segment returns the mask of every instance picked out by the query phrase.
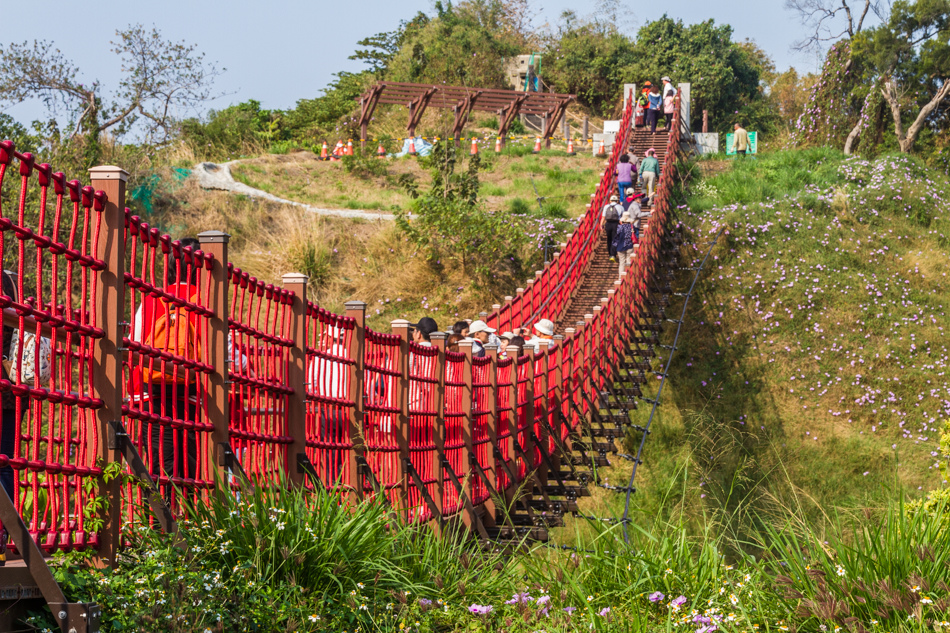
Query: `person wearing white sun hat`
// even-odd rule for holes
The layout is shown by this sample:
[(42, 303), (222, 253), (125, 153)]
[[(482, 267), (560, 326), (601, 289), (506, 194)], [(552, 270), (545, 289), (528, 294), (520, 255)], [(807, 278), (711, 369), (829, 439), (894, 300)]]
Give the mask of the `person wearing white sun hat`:
[(676, 89), (671, 82), (671, 77), (665, 76), (661, 78), (663, 85), (661, 92), (664, 98), (668, 96), (675, 96)]
[(491, 335), (496, 332), (496, 329), (489, 327), (483, 320), (476, 320), (471, 323), (469, 327), (469, 337), (474, 340), (473, 349), (473, 357), (485, 357), (485, 352), (484, 345), (488, 343)]
[(536, 352), (540, 352), (540, 341), (547, 340), (549, 341), (553, 339), (554, 333), (554, 323), (548, 319), (544, 318), (536, 322), (533, 327), (535, 332), (534, 336), (526, 342), (526, 345), (533, 346)]

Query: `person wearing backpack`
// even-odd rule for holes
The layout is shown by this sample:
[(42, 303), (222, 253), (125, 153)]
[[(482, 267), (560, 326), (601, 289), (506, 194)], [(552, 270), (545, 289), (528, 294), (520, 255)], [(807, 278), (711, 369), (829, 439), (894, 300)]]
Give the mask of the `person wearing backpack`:
[(632, 265), (635, 252), (634, 246), (639, 242), (632, 231), (633, 219), (629, 212), (624, 212), (621, 217), (619, 226), (615, 235), (615, 242), (614, 246), (618, 254), (619, 264), (619, 276), (625, 272), (626, 268)]
[[(129, 391), (133, 403), (137, 404), (148, 414), (170, 420), (170, 424), (153, 420), (148, 421), (149, 437), (146, 459), (153, 476), (194, 479), (198, 476), (198, 445), (196, 431), (183, 429), (184, 424), (198, 422), (198, 374), (192, 369), (143, 354), (133, 366)], [(132, 340), (148, 348), (191, 360), (203, 361), (203, 343), (200, 336), (201, 326), (200, 316), (176, 304), (164, 296), (155, 297), (145, 293), (134, 318)], [(186, 263), (184, 249), (199, 250), (200, 244), (196, 238), (184, 238), (179, 241), (182, 258), (170, 257), (163, 292), (172, 297), (193, 303), (198, 298), (197, 266)], [(164, 495), (169, 498), (170, 486)]]
[(606, 231), (607, 248), (609, 257), (611, 262), (616, 262), (616, 258), (617, 252), (614, 246), (614, 239), (619, 223), (620, 217), (623, 212), (623, 207), (619, 202), (619, 196), (615, 194), (610, 197), (610, 202), (602, 208), (602, 213), (601, 228)]

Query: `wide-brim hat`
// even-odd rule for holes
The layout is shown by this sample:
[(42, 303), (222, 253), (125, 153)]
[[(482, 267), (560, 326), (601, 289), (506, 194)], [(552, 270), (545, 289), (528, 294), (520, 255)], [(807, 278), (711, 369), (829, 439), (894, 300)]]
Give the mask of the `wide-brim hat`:
[(471, 335), (482, 332), (492, 333), (496, 332), (496, 329), (489, 327), (484, 321), (480, 320), (475, 320), (470, 324), (469, 329), (469, 334)]
[(667, 76), (665, 76), (661, 78), (661, 81), (664, 81), (671, 82), (671, 79)]
[(541, 334), (549, 336), (554, 336), (554, 324), (551, 320), (547, 319), (541, 319), (536, 323), (534, 325), (534, 329)]

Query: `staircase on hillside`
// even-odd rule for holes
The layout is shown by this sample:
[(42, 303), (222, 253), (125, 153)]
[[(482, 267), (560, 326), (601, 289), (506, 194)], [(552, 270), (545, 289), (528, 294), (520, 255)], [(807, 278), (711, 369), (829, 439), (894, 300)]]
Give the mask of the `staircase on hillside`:
[[(599, 485), (598, 469), (611, 465), (608, 455), (620, 453), (617, 440), (622, 440), (628, 432), (643, 433), (644, 428), (631, 424), (629, 413), (637, 408), (638, 399), (644, 397), (641, 388), (654, 368), (653, 362), (672, 292), (671, 282), (678, 263), (678, 254), (683, 241), (682, 235), (671, 229), (664, 233), (658, 269), (640, 311), (641, 316), (631, 337), (624, 342), (625, 349), (596, 402), (590, 401), (584, 389), (578, 389), (588, 413), (574, 412), (589, 420), (558, 445), (551, 456), (542, 455), (545, 461), (541, 478), (526, 497), (516, 502), (514, 512), (506, 517), (496, 517), (497, 526), (488, 530), (493, 541), (526, 537), (533, 540), (548, 541), (548, 528), (564, 525), (563, 516), (568, 513), (583, 517), (577, 499), (590, 495), (589, 485)], [(618, 278), (618, 265), (608, 260), (604, 235), (599, 238), (595, 253), (557, 327), (559, 333), (581, 321), (607, 294)], [(665, 163), (666, 131), (658, 131), (655, 136), (644, 130), (634, 130), (631, 146), (639, 158), (650, 147), (655, 147), (662, 170)], [(599, 518), (610, 522), (617, 519)]]
[[(605, 234), (601, 234), (591, 261), (582, 281), (569, 302), (568, 306), (556, 325), (556, 331), (562, 334), (565, 328), (574, 327), (576, 323), (583, 321), (585, 314), (591, 314), (594, 306), (600, 305), (600, 300), (607, 297), (607, 292), (619, 277), (618, 263), (609, 261)], [(644, 157), (647, 149), (654, 148), (659, 161), (662, 175), (665, 165), (666, 151), (668, 136), (667, 130), (658, 130), (654, 136), (645, 128), (634, 128), (628, 148), (638, 159)], [(644, 235), (649, 219), (641, 223), (640, 235)], [(645, 206), (643, 210), (650, 210), (650, 206)]]

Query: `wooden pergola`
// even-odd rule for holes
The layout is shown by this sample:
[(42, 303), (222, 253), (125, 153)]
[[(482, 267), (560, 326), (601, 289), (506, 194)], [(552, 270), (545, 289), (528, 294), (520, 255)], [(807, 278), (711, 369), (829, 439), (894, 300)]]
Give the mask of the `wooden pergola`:
[(361, 142), (365, 143), (367, 136), (367, 128), (378, 103), (404, 105), (409, 108), (408, 136), (415, 136), (415, 130), (428, 106), (454, 110), (455, 118), (450, 138), (459, 141), (465, 124), (473, 111), (491, 112), (499, 116), (499, 136), (503, 143), (514, 118), (520, 114), (534, 115), (544, 117), (546, 123), (543, 135), (547, 147), (569, 104), (576, 99), (576, 95), (538, 92), (525, 92), (510, 90), (469, 88), (465, 87), (383, 81), (376, 84), (360, 97), (361, 113), (360, 118)]

